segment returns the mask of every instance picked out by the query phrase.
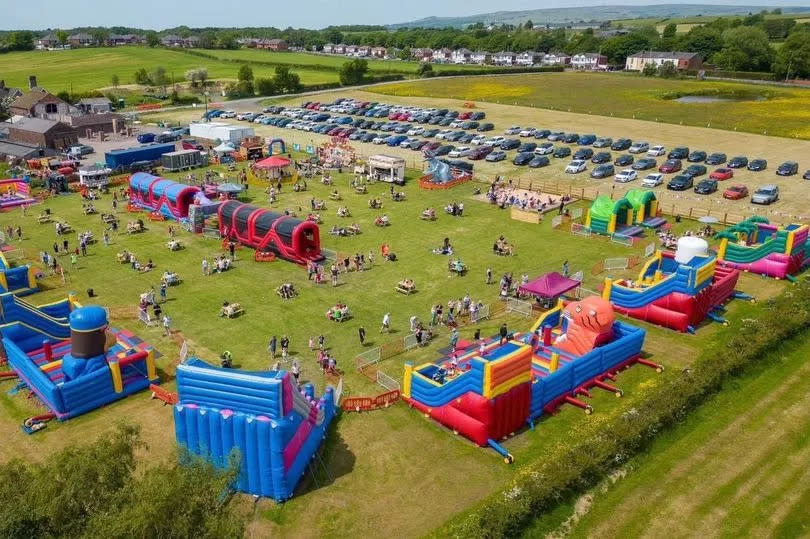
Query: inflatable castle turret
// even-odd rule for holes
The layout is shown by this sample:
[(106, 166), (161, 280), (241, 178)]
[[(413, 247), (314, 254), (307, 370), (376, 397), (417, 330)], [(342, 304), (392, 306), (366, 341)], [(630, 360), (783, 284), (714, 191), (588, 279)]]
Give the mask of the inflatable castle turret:
[(71, 336), (71, 352), (62, 358), (62, 368), (66, 382), (74, 380), (82, 376), (107, 367), (106, 352), (117, 342), (114, 334), (108, 330), (107, 312), (101, 306), (88, 306), (78, 308), (70, 313), (69, 321)]

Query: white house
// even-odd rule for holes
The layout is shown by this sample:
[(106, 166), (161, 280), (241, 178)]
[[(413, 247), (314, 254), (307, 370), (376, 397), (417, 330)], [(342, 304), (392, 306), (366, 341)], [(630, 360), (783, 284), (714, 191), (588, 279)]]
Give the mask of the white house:
[(416, 59), (422, 61), (427, 61), (431, 59), (433, 55), (433, 51), (431, 49), (423, 48), (412, 48), (411, 51), (411, 56)]
[(346, 45), (344, 48), (344, 54), (349, 55), (353, 55), (357, 53), (358, 47), (354, 45)]
[(332, 43), (326, 43), (323, 48), (323, 52), (329, 54), (334, 54), (336, 45)]
[(516, 58), (515, 53), (507, 51), (503, 51), (493, 55), (492, 59), (494, 64), (499, 65), (511, 66), (515, 64)]
[(471, 63), (482, 65), (492, 63), (492, 54), (488, 52), (484, 51), (477, 51), (472, 53), (471, 54), (470, 59)]
[(371, 56), (372, 56), (376, 58), (385, 58), (388, 54), (388, 50), (384, 47), (373, 47), (371, 50)]
[(688, 52), (660, 52), (651, 51), (637, 53), (627, 57), (626, 62), (626, 70), (641, 71), (647, 65), (652, 65), (657, 68), (667, 62), (671, 63), (679, 70), (696, 70), (701, 68), (702, 64), (702, 58), (698, 53)]
[(439, 63), (451, 62), (453, 51), (447, 48), (443, 48), (441, 49), (437, 49), (433, 51), (432, 57), (432, 61)]
[(373, 49), (369, 46), (358, 46), (355, 55), (359, 57), (367, 57), (371, 55), (371, 49)]
[(542, 58), (542, 54), (532, 51), (527, 51), (517, 55), (515, 61), (516, 65), (523, 66), (532, 66), (540, 62)]
[(550, 66), (559, 65), (565, 66), (571, 64), (571, 58), (568, 54), (551, 52), (544, 55), (542, 59), (542, 64)]
[(465, 64), (470, 62), (472, 53), (467, 48), (462, 48), (452, 52), (451, 57), (452, 63), (457, 64)]
[(596, 53), (582, 53), (580, 54), (575, 54), (571, 59), (571, 65), (574, 69), (583, 70), (604, 70), (608, 68), (607, 56)]

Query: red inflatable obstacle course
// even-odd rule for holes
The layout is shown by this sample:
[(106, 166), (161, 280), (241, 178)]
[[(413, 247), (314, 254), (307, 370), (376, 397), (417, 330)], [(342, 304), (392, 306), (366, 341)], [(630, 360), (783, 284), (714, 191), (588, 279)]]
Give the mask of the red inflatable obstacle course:
[(318, 224), (311, 221), (303, 221), (284, 214), (279, 214), (263, 208), (230, 200), (221, 204), (218, 210), (220, 232), (223, 237), (229, 238), (262, 252), (271, 252), (287, 260), (300, 264), (304, 264), (309, 261), (322, 259)]

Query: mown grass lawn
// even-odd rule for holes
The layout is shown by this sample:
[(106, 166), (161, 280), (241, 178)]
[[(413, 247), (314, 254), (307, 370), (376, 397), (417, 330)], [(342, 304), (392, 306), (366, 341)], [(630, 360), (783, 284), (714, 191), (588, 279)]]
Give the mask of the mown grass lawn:
[[(394, 96), (432, 97), (491, 102), (535, 107), (580, 113), (672, 123), (795, 138), (810, 139), (810, 91), (802, 88), (789, 89), (739, 83), (687, 80), (666, 80), (643, 77), (637, 74), (607, 74), (566, 72), (520, 75), (492, 78), (408, 81), (373, 87), (370, 91)], [(739, 101), (703, 103), (682, 103), (670, 98), (685, 95), (702, 95), (744, 98)]]
[[(287, 262), (255, 263), (250, 249), (239, 249), (233, 270), (204, 278), (199, 263), (221, 252), (219, 242), (180, 232), (185, 249), (176, 253), (166, 250), (167, 223), (150, 223), (148, 232), (136, 235), (118, 234), (111, 246), (95, 245), (75, 269), (68, 266), (69, 281), (65, 286), (51, 276), (42, 283), (48, 289), (27, 299), (37, 304), (55, 300), (74, 290), (87, 303), (86, 289), (92, 287), (99, 296), (93, 300), (109, 308), (113, 325), (130, 329), (164, 353), (158, 363), (168, 388), (174, 388), (171, 366), (184, 339), (193, 353), (211, 361), (225, 349), (232, 351), (235, 364), (246, 369), (266, 369), (272, 364), (265, 350), (270, 335), (290, 335), (292, 353), (300, 358), (304, 377), (322, 389), (325, 383), (306, 342), (323, 333), (344, 374), (347, 394), (368, 395), (382, 390), (354, 371), (352, 357), (363, 351), (356, 333), (361, 324), (367, 329), (369, 347), (405, 335), (409, 316), (429, 317), (430, 305), (468, 294), (487, 303), (497, 302), (497, 285), (485, 286), (485, 269), (491, 266), (496, 278), (506, 271), (533, 276), (560, 268), (563, 260), (570, 259), (572, 271), (585, 270), (587, 287), (596, 288), (602, 277), (589, 273), (598, 260), (640, 252), (602, 240), (582, 238), (551, 229), (549, 221), (537, 226), (510, 220), (507, 212), (472, 199), (471, 185), (446, 192), (420, 190), (410, 181), (407, 202), (391, 203), (388, 184), (372, 185), (368, 195), (357, 195), (348, 190), (349, 174), (340, 174), (335, 182), (345, 201), (327, 203), (322, 227), (324, 247), (343, 253), (378, 251), (381, 243), (387, 242), (400, 259), (393, 263), (377, 263), (365, 273), (342, 274), (338, 288), (308, 282), (304, 270)], [(332, 429), (323, 454), (323, 467), (303, 483), (298, 497), (280, 507), (263, 500), (254, 514), (250, 529), (259, 536), (274, 533), (291, 537), (378, 534), (383, 521), (388, 532), (397, 536), (422, 535), (504, 485), (516, 469), (542, 457), (553, 444), (563, 444), (576, 434), (576, 425), (591, 420), (571, 406), (505, 443), (517, 459), (516, 467), (505, 467), (493, 452), (473, 446), (400, 404), (389, 410), (360, 415), (344, 414)], [(23, 454), (45, 459), (51, 451), (74, 443), (90, 441), (121, 418), (143, 425), (151, 459), (169, 458), (175, 445), (170, 411), (142, 394), (62, 424), (57, 423), (32, 438), (21, 434), (18, 422), (42, 409), (22, 394), (8, 395), (9, 383), (0, 396), (0, 431), (6, 440), (0, 447), (0, 460)], [(24, 217), (19, 210), (0, 214), (0, 225), (22, 224), (25, 238), (21, 245), (29, 259), (36, 260), (40, 250), (49, 250), (56, 237), (52, 225), (36, 225), (35, 215), (44, 206), (78, 230), (91, 230), (100, 238), (103, 229), (97, 216), (82, 216), (78, 195), (53, 198)], [(700, 347), (730, 331), (715, 325), (702, 328), (697, 336), (682, 335), (649, 326), (648, 350), (654, 359), (675, 368), (689, 363)], [(165, 269), (179, 272), (184, 283), (170, 289), (164, 309), (174, 320), (175, 335), (166, 339), (157, 328), (146, 328), (135, 318), (138, 294), (157, 284)], [(608, 393), (595, 393), (593, 418), (626, 410), (642, 393), (633, 389), (656, 381), (655, 372), (638, 366), (621, 375), (619, 382), (627, 397), (619, 401)], [(432, 360), (447, 343), (446, 332), (431, 347), (386, 360), (379, 368), (396, 379), (401, 377), (402, 362)], [(276, 208), (307, 208), (311, 197), (326, 200), (331, 189), (311, 180), (308, 192), (293, 194), (287, 185)], [(430, 253), (448, 236), (471, 269), (466, 277), (451, 276), (446, 269), (447, 257)], [(139, 274), (115, 261), (116, 251), (132, 250), (140, 260), (153, 259), (157, 268), (151, 273)], [(367, 209), (370, 196), (382, 197), (393, 225), (383, 230), (370, 225), (379, 212)], [(517, 331), (531, 323), (531, 319), (509, 316), (482, 322), (482, 334), (493, 335), (504, 320)], [(338, 301), (348, 303), (355, 317), (340, 325), (325, 320), (325, 310)], [(493, 256), (490, 246), (500, 233), (516, 246), (516, 256), (508, 258)], [(332, 224), (360, 223), (363, 233), (355, 237), (338, 238), (327, 234)], [(245, 315), (232, 321), (217, 316), (224, 300), (241, 302)], [(301, 296), (285, 303), (273, 292), (281, 282), (293, 282)], [(413, 278), (419, 292), (408, 297), (395, 293), (393, 287), (403, 277)], [(445, 203), (465, 201), (465, 217), (455, 219), (441, 212)], [(383, 313), (392, 313), (393, 335), (377, 333)], [(428, 205), (436, 208), (440, 217), (434, 222), (421, 221), (418, 214)], [(735, 301), (729, 310), (732, 321), (738, 320), (750, 307)], [(253, 185), (246, 198), (266, 206), (261, 188)], [(347, 205), (354, 217), (343, 220), (334, 215), (339, 204)], [(742, 289), (756, 294), (757, 277), (745, 280)], [(110, 197), (96, 203), (99, 210), (110, 210)], [(463, 328), (461, 338), (470, 338), (474, 328)], [(130, 216), (121, 212), (123, 224)]]

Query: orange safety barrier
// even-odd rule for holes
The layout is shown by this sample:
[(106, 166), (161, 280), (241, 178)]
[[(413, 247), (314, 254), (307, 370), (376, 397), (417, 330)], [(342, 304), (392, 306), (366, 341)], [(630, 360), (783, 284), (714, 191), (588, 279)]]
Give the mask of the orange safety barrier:
[(427, 175), (420, 178), (419, 184), (421, 188), (429, 190), (443, 190), (450, 189), (457, 186), (472, 180), (472, 176), (468, 175), (462, 176), (445, 183), (435, 183), (431, 181), (433, 175)]
[(257, 262), (271, 262), (276, 260), (275, 254), (271, 252), (264, 252), (256, 251), (254, 255), (254, 260)]
[(154, 103), (152, 104), (144, 104), (136, 105), (136, 109), (140, 111), (157, 110), (162, 108), (162, 104), (158, 103)]
[(148, 214), (148, 219), (152, 221), (164, 221), (166, 220), (164, 215), (158, 212), (152, 212)]
[(129, 203), (127, 206), (127, 211), (131, 213), (139, 213), (143, 211), (143, 209), (139, 206)]
[(379, 395), (375, 397), (348, 397), (342, 400), (342, 406), (343, 410), (348, 412), (353, 411), (357, 412), (364, 411), (369, 411), (382, 408), (386, 408), (398, 401), (401, 395), (400, 390), (396, 389)]
[(151, 384), (149, 387), (152, 392), (152, 398), (161, 400), (166, 404), (175, 405), (179, 400), (178, 393), (169, 391), (155, 384)]

